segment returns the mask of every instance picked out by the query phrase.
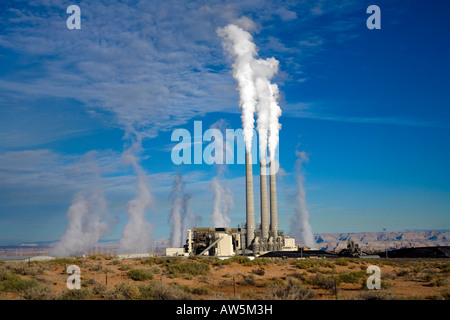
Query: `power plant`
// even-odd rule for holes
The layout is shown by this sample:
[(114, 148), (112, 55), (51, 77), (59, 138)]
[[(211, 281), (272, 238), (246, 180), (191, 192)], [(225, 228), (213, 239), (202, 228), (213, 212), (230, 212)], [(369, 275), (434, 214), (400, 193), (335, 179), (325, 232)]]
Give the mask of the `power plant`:
[[(241, 117), (246, 150), (245, 161), (246, 191), (246, 216), (245, 227), (239, 228), (194, 228), (193, 233), (189, 232), (187, 243), (183, 248), (167, 248), (166, 255), (192, 254), (222, 256), (241, 255), (259, 255), (272, 251), (295, 249), (291, 244), (293, 239), (285, 237), (283, 232), (278, 229), (277, 195), (276, 190), (276, 173), (274, 156), (278, 145), (280, 125), (278, 119), (281, 115), (281, 109), (278, 104), (279, 94), (278, 86), (270, 81), (278, 71), (279, 63), (275, 58), (259, 59), (256, 50), (251, 34), (233, 23), (217, 30), (218, 34), (223, 39), (224, 48), (233, 60), (233, 76), (237, 82), (240, 98), (238, 103), (242, 113)], [(260, 196), (261, 222), (258, 228), (255, 224), (255, 213), (252, 157), (251, 150), (255, 113), (257, 117), (257, 128), (259, 136), (260, 158)], [(270, 181), (268, 190), (266, 155), (268, 149), (270, 156), (269, 171)]]
[[(260, 164), (260, 180), (261, 222), (258, 229), (255, 224), (254, 194), (253, 177), (253, 166), (251, 153), (247, 151), (245, 160), (246, 184), (246, 219), (245, 226), (236, 228), (227, 228), (201, 227), (193, 228), (193, 232), (188, 229), (188, 237), (184, 246), (179, 248), (166, 248), (166, 256), (181, 255), (200, 255), (224, 257), (239, 255), (257, 256), (272, 251), (297, 251), (298, 249), (295, 245), (295, 239), (285, 236), (283, 231), (278, 230), (277, 194), (276, 189), (276, 170), (274, 160), (269, 163), (269, 191), (267, 180), (267, 167), (265, 159), (261, 157)], [(270, 220), (269, 217), (269, 207), (270, 209)]]

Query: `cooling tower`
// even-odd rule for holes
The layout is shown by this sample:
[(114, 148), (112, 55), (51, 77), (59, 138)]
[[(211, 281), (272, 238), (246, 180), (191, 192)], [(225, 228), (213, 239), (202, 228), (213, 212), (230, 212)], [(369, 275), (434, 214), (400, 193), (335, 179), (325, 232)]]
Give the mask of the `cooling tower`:
[(251, 153), (248, 152), (246, 155), (246, 237), (247, 243), (246, 241), (246, 246), (248, 249), (251, 245), (255, 235), (255, 223), (254, 204), (253, 181), (252, 164), (252, 160)]
[(261, 238), (262, 242), (266, 241), (269, 237), (269, 217), (268, 200), (267, 177), (266, 161), (263, 156), (260, 160), (260, 190), (261, 212)]
[(276, 180), (276, 167), (275, 169), (276, 164), (275, 161), (270, 161), (270, 223), (271, 235), (274, 237), (274, 241), (276, 241), (278, 234), (278, 222), (277, 203)]

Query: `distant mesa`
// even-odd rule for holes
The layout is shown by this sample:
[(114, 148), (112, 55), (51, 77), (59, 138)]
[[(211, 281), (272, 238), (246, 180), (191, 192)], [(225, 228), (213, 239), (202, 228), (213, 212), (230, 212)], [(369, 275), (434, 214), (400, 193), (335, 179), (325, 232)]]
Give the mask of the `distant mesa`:
[(347, 247), (347, 241), (353, 241), (359, 245), (359, 247), (365, 251), (374, 251), (391, 250), (405, 248), (419, 247), (446, 246), (450, 245), (449, 237), (450, 233), (449, 231), (399, 231), (395, 232), (372, 232), (350, 233), (326, 233), (316, 234), (315, 238), (319, 250), (338, 251)]

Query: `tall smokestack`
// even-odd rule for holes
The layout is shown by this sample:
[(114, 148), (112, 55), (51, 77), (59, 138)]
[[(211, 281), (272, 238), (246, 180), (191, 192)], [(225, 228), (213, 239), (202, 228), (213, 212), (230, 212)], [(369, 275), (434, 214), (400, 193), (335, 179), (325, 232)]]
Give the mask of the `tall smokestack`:
[(278, 221), (277, 204), (276, 181), (276, 172), (275, 165), (276, 167), (275, 161), (271, 161), (270, 164), (270, 215), (271, 233), (274, 237), (275, 241), (278, 235)]
[(252, 161), (251, 153), (247, 151), (246, 156), (246, 226), (247, 248), (250, 246), (254, 238), (255, 225), (254, 204), (253, 184)]
[(266, 162), (265, 157), (261, 157), (260, 162), (260, 190), (261, 212), (261, 234), (262, 240), (267, 240), (269, 237), (269, 221), (268, 200), (267, 177)]

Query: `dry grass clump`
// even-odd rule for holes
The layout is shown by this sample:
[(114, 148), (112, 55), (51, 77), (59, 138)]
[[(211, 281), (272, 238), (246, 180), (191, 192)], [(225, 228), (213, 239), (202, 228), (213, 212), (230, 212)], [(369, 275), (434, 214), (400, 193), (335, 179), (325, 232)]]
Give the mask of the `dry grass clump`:
[(237, 281), (237, 284), (244, 285), (250, 285), (252, 286), (256, 284), (256, 282), (254, 274), (249, 274), (247, 275), (243, 275), (242, 280)]
[(305, 273), (293, 272), (288, 274), (287, 275), (287, 276), (295, 278), (299, 280), (304, 281), (306, 278), (306, 271)]
[(128, 277), (136, 281), (142, 281), (149, 280), (153, 280), (154, 276), (154, 275), (151, 271), (143, 269), (132, 269), (127, 273)]
[(257, 269), (253, 269), (252, 272), (254, 274), (262, 276), (265, 274), (265, 270), (261, 268)]
[(120, 271), (127, 271), (132, 269), (132, 266), (129, 264), (122, 264), (119, 268)]
[(304, 287), (297, 281), (291, 279), (287, 279), (287, 284), (282, 287), (276, 286), (272, 286), (268, 288), (265, 295), (265, 299), (276, 300), (308, 300), (315, 299), (316, 295), (310, 288)]
[(167, 266), (167, 270), (169, 274), (175, 277), (181, 276), (181, 275), (185, 274), (194, 276), (197, 275), (205, 275), (209, 272), (210, 268), (208, 264), (203, 262), (185, 262), (187, 263), (171, 264)]
[(408, 270), (404, 269), (397, 271), (396, 274), (397, 277), (405, 277), (410, 275), (410, 272)]
[(312, 261), (308, 259), (309, 260), (303, 259), (299, 259), (301, 260), (294, 260), (292, 263), (292, 265), (300, 269), (308, 269), (312, 267), (313, 266), (313, 262)]
[(277, 277), (273, 277), (269, 279), (264, 281), (262, 284), (259, 285), (262, 287), (269, 288), (275, 286), (277, 287), (281, 287), (285, 285), (285, 281), (282, 279)]
[(316, 286), (321, 289), (330, 290), (334, 290), (338, 282), (337, 280), (330, 277), (326, 277), (322, 275), (319, 274), (312, 277), (306, 282), (310, 282), (312, 285)]
[(86, 300), (92, 297), (93, 295), (91, 289), (87, 288), (82, 288), (80, 289), (73, 289), (71, 290), (67, 289), (61, 292), (60, 295), (56, 298), (59, 300)]
[(102, 271), (103, 269), (103, 265), (100, 263), (96, 263), (98, 264), (91, 265), (91, 268), (90, 266), (89, 271)]
[(337, 274), (336, 279), (337, 282), (340, 283), (342, 282), (347, 283), (357, 283), (362, 279), (366, 277), (367, 275), (365, 271), (361, 271), (349, 272), (344, 271)]
[(155, 266), (151, 266), (147, 269), (154, 274), (159, 274), (161, 273), (161, 269), (158, 266), (154, 265)]
[(20, 298), (26, 300), (54, 300), (58, 298), (58, 296), (54, 291), (47, 287), (43, 286), (36, 286), (27, 289), (21, 292), (20, 293)]
[(113, 259), (107, 264), (110, 265), (117, 265), (121, 266), (122, 265), (122, 261), (118, 259)]
[(382, 272), (381, 275), (381, 280), (395, 280), (396, 277), (397, 276), (389, 272)]
[(190, 290), (191, 293), (195, 295), (208, 295), (209, 293), (209, 289), (206, 287), (197, 287), (199, 288), (194, 288)]

